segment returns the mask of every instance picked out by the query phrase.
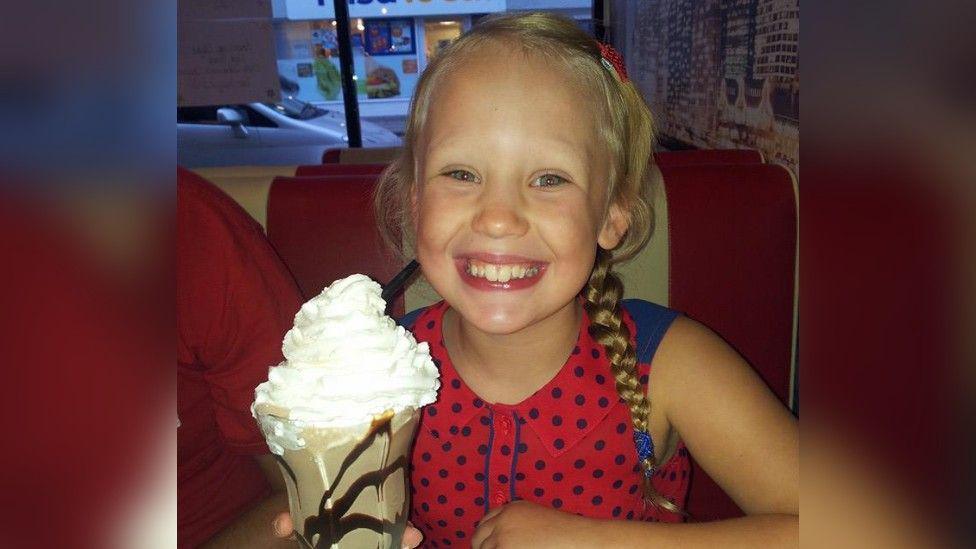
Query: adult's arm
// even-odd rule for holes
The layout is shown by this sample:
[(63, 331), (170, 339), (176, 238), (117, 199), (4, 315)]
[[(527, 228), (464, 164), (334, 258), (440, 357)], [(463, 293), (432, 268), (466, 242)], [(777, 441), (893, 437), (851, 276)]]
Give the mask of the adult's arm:
[(283, 478), (273, 456), (269, 454), (254, 457), (272, 486), (272, 493), (202, 546), (207, 549), (230, 548), (246, 549), (253, 548), (295, 548), (295, 541), (276, 536), (272, 524), (281, 512), (289, 507)]

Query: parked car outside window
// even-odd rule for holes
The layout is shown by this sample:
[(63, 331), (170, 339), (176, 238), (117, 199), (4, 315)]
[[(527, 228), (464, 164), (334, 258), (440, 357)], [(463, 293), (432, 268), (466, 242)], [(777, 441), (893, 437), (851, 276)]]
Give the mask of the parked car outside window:
[[(239, 165), (286, 165), (319, 164), (324, 149), (348, 146), (344, 113), (338, 111), (325, 109), (286, 95), (279, 103), (256, 103), (194, 107), (181, 107), (177, 109), (177, 163), (188, 168)], [(376, 124), (362, 121), (363, 147), (393, 147), (402, 145), (402, 140), (394, 133)]]

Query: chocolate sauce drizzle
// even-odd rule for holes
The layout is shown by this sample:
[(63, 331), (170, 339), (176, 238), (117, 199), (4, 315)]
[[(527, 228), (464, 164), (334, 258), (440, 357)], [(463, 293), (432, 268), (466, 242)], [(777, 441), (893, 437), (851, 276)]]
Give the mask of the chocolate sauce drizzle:
[[(293, 486), (297, 486), (298, 481), (296, 476), (293, 470), (289, 465), (283, 458), (281, 455), (273, 454), (276, 460), (281, 467), (287, 474), (291, 478)], [(298, 500), (299, 505), (301, 504), (300, 495), (299, 491), (296, 488), (295, 495)]]
[[(353, 482), (342, 497), (334, 501), (331, 509), (326, 509), (327, 502), (333, 495), (335, 489), (350, 466), (371, 446), (378, 436), (385, 435), (392, 442), (392, 430), (391, 423), (389, 418), (378, 425), (374, 425), (366, 437), (356, 445), (341, 465), (330, 489), (326, 491), (320, 502), (318, 515), (307, 518), (304, 527), (304, 534), (295, 532), (302, 547), (313, 548), (329, 548), (340, 541), (346, 534), (361, 528), (368, 529), (381, 534), (390, 530), (394, 535), (394, 544), (398, 544), (397, 533), (392, 531), (398, 524), (402, 524), (409, 505), (409, 493), (405, 489), (403, 506), (396, 516), (394, 522), (358, 513), (345, 516), (361, 492), (371, 486), (382, 492), (382, 485), (389, 476), (402, 468), (405, 476), (408, 462), (407, 456), (401, 456), (382, 469), (365, 474)], [(320, 537), (314, 546), (311, 541), (317, 533)]]

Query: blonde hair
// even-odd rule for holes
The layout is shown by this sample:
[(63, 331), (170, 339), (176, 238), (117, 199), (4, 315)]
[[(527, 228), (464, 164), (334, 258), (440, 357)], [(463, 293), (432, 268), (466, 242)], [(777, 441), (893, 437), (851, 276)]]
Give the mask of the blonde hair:
[[(612, 251), (599, 249), (590, 278), (582, 293), (590, 322), (589, 333), (606, 348), (618, 394), (629, 406), (635, 429), (647, 431), (650, 403), (641, 387), (636, 369), (636, 353), (621, 315), (622, 282), (612, 271), (612, 265), (631, 258), (641, 250), (650, 238), (653, 222), (647, 169), (654, 139), (651, 115), (638, 90), (602, 64), (598, 42), (583, 31), (570, 19), (547, 13), (490, 16), (439, 53), (420, 78), (411, 102), (402, 152), (381, 175), (376, 189), (374, 207), (385, 242), (402, 256), (405, 242), (412, 247), (411, 199), (416, 185), (417, 150), (439, 82), (462, 64), (466, 56), (487, 46), (514, 48), (526, 55), (539, 55), (568, 73), (598, 109), (594, 114), (601, 142), (606, 143), (611, 159), (608, 183), (608, 205), (615, 205), (628, 215), (630, 225), (620, 242)], [(677, 511), (677, 507), (657, 493), (648, 480), (644, 493), (647, 500), (671, 511)], [(654, 455), (640, 463), (645, 472), (652, 470), (656, 464)]]

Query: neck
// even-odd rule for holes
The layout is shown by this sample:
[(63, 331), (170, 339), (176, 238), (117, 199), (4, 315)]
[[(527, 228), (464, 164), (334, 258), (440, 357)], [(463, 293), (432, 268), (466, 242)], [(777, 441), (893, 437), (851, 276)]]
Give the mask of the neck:
[(576, 342), (582, 316), (582, 306), (575, 300), (551, 316), (511, 334), (495, 334), (485, 333), (468, 323), (451, 308), (444, 316), (445, 342), (455, 369), (468, 386), (486, 402), (516, 405), (550, 381), (562, 367)]

